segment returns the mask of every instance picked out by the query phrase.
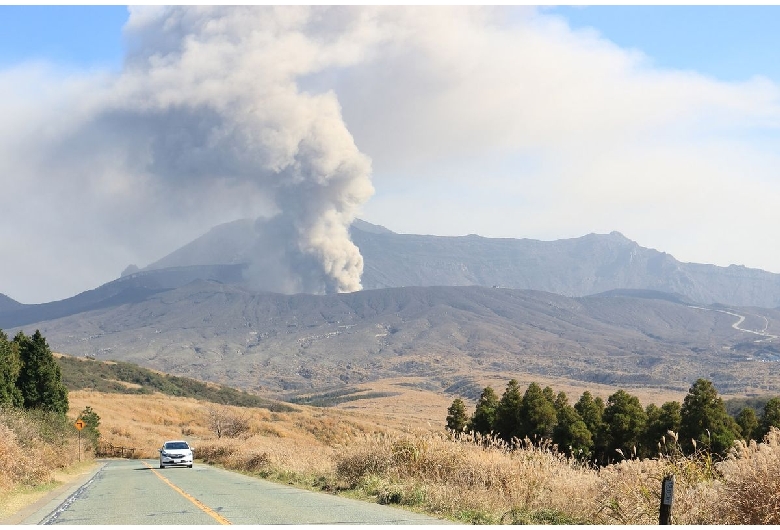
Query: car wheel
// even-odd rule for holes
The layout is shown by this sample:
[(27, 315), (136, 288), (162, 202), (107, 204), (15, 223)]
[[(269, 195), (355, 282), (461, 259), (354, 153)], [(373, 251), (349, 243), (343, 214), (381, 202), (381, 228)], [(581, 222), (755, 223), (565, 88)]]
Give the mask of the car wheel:
[(165, 469), (165, 466), (162, 464), (160, 464), (159, 468), (161, 469)]
[(188, 467), (191, 468), (194, 466), (191, 464), (189, 464)]

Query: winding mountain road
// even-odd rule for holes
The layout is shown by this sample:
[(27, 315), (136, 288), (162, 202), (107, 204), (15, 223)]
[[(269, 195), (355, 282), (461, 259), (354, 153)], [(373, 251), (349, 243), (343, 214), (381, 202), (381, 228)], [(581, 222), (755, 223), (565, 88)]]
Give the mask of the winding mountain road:
[(729, 315), (737, 318), (736, 322), (732, 324), (732, 328), (745, 333), (755, 334), (764, 338), (756, 341), (757, 342), (770, 341), (774, 339), (778, 339), (778, 336), (771, 334), (766, 331), (768, 328), (768, 320), (766, 317), (762, 316), (765, 322), (764, 330), (755, 330), (742, 328), (741, 325), (747, 317), (730, 311), (718, 309), (707, 308), (696, 306), (688, 306), (692, 308), (709, 311), (713, 311)]
[(157, 469), (157, 462), (152, 460), (103, 460), (98, 469), (69, 491), (67, 497), (54, 499), (28, 515), (16, 524), (93, 525), (125, 525), (294, 524), (452, 524), (445, 521), (395, 508), (348, 499), (324, 493), (310, 492), (197, 463), (193, 468), (177, 468)]

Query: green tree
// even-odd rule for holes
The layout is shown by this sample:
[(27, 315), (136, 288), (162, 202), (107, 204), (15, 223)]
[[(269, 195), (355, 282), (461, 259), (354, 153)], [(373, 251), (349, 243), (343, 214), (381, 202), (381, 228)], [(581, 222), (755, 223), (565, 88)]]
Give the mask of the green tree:
[(684, 450), (689, 451), (694, 449), (693, 439), (696, 441), (696, 447), (700, 447), (703, 443), (710, 451), (720, 454), (725, 453), (739, 436), (739, 427), (734, 419), (728, 413), (712, 382), (704, 379), (698, 379), (691, 387), (683, 402), (681, 410), (680, 443)]
[(580, 456), (579, 455), (589, 456), (593, 446), (592, 436), (585, 423), (577, 412), (574, 407), (569, 404), (565, 392), (560, 392), (557, 397), (555, 403), (555, 408), (557, 416), (557, 423), (553, 431), (553, 441), (558, 447), (560, 451), (570, 455)]
[(550, 386), (546, 386), (542, 391), (542, 393), (546, 400), (550, 403), (554, 404), (557, 397), (554, 391)]
[(513, 437), (520, 437), (521, 431), (521, 426), (520, 413), (522, 398), (519, 388), (519, 382), (515, 379), (509, 380), (509, 382), (497, 406), (494, 428), (498, 436), (507, 441), (511, 441)]
[(592, 445), (591, 456), (602, 455), (606, 453), (606, 431), (603, 422), (603, 415), (605, 407), (605, 403), (601, 397), (594, 398), (589, 391), (585, 391), (574, 406), (575, 409), (582, 419), (591, 434), (592, 440)]
[(753, 408), (745, 407), (739, 413), (736, 418), (736, 421), (740, 428), (742, 439), (747, 442), (751, 440), (760, 440), (763, 434), (761, 430), (758, 418)]
[(525, 437), (543, 439), (552, 439), (553, 431), (557, 423), (557, 415), (554, 402), (555, 397), (551, 388), (547, 387), (543, 390), (537, 383), (533, 382), (527, 388), (522, 398), (520, 406), (520, 437)]
[(77, 419), (83, 420), (86, 426), (82, 429), (82, 433), (87, 439), (93, 449), (97, 449), (99, 441), (101, 435), (98, 428), (100, 424), (100, 416), (88, 405), (79, 415)]
[(17, 385), (17, 381), (21, 367), (21, 360), (19, 355), (18, 346), (14, 343), (9, 341), (7, 335), (0, 329), (0, 406), (23, 407), (23, 397)]
[(634, 454), (634, 450), (640, 445), (640, 438), (644, 432), (646, 421), (646, 414), (637, 397), (630, 394), (621, 389), (609, 397), (604, 411), (603, 418), (606, 432), (607, 444), (606, 460), (610, 460), (620, 453), (626, 458)]
[(448, 414), (446, 418), (447, 425), (445, 426), (450, 430), (459, 433), (464, 431), (467, 425), (468, 421), (465, 405), (462, 399), (456, 398), (448, 409)]
[(649, 404), (645, 410), (646, 416), (646, 425), (644, 433), (641, 439), (642, 448), (640, 452), (641, 456), (648, 457), (656, 456), (659, 452), (659, 444), (668, 443), (670, 442), (669, 430), (678, 434), (681, 418), (681, 404), (675, 400), (664, 403), (660, 408), (654, 404)]
[(482, 434), (488, 434), (494, 430), (496, 415), (496, 410), (499, 403), (499, 399), (492, 387), (488, 386), (484, 388), (477, 403), (475, 411), (469, 423), (468, 430)]
[(768, 433), (771, 427), (775, 427), (780, 428), (780, 397), (775, 397), (768, 400), (764, 407), (761, 423), (761, 439), (764, 434)]
[(67, 390), (61, 381), (61, 375), (59, 366), (56, 362), (50, 349), (40, 331), (36, 331), (30, 338), (20, 331), (13, 340), (18, 347), (21, 363), (21, 368), (17, 381), (17, 385), (22, 395), (24, 408), (31, 409), (39, 409), (65, 415), (68, 409), (68, 399)]

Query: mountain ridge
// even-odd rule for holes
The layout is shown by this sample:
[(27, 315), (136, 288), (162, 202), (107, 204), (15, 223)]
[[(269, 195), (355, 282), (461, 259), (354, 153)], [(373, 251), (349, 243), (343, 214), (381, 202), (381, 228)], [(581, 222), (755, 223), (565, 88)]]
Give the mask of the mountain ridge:
[(684, 391), (696, 378), (707, 377), (726, 393), (776, 389), (772, 375), (780, 350), (771, 342), (757, 342), (756, 337), (733, 327), (738, 315), (745, 316), (744, 326), (780, 336), (780, 311), (732, 308), (729, 312), (646, 296), (638, 297), (619, 294), (573, 298), (544, 292), (475, 286), (411, 287), (370, 290), (338, 295), (289, 295), (245, 290), (241, 286), (197, 279), (181, 287), (152, 294), (143, 301), (105, 307), (35, 324), (57, 352), (130, 362), (169, 373), (271, 394), (313, 390), (401, 376), (423, 377), (443, 389), (480, 374), (493, 376), (520, 373), (626, 387), (652, 387)]
[[(681, 262), (665, 252), (643, 247), (617, 231), (552, 241), (509, 238), (488, 238), (476, 235), (458, 236), (440, 236), (396, 233), (382, 226), (356, 219), (349, 233), (365, 259), (362, 280), (363, 289), (412, 286), (463, 285), (499, 286), (508, 288), (539, 290), (570, 296), (585, 296), (615, 289), (645, 289), (672, 293), (706, 304), (715, 303), (772, 308), (780, 306), (780, 274), (734, 265), (728, 267)], [(149, 271), (172, 266), (246, 264), (252, 257), (265, 226), (262, 221), (240, 220), (219, 226), (142, 270)]]
[[(665, 292), (696, 303), (775, 308), (780, 306), (780, 275), (736, 265), (727, 267), (680, 262), (667, 253), (643, 247), (616, 231), (553, 241), (506, 238), (488, 238), (476, 235), (458, 236), (436, 236), (398, 233), (358, 219), (351, 228), (351, 237), (364, 256), (363, 288), (370, 289), (417, 286), (478, 286), (536, 290), (577, 297), (623, 289)], [(205, 234), (142, 269), (130, 267), (118, 279), (67, 299), (41, 304), (21, 304), (0, 293), (0, 328), (26, 325), (132, 299), (139, 300), (158, 291), (180, 287), (197, 278), (252, 287), (247, 281), (247, 269), (254, 253), (260, 252), (262, 222), (244, 219), (216, 226)]]
[(71, 298), (46, 304), (26, 305), (0, 297), (0, 328), (9, 332), (39, 328), (54, 349), (66, 354), (131, 362), (164, 372), (276, 395), (365, 383), (398, 376), (423, 378), (431, 388), (476, 388), (475, 380), (523, 374), (618, 386), (684, 390), (700, 376), (712, 380), (725, 392), (779, 391), (773, 372), (780, 359), (780, 310), (737, 301), (775, 301), (777, 275), (745, 268), (680, 263), (669, 254), (644, 248), (617, 232), (550, 242), (470, 236), (453, 237), (400, 234), (362, 221), (352, 227), (352, 237), (365, 256), (364, 291), (324, 295), (276, 293), (251, 287), (246, 278), (247, 261), (261, 248), (263, 223), (245, 221), (221, 225), (144, 269), (127, 268), (123, 277)]

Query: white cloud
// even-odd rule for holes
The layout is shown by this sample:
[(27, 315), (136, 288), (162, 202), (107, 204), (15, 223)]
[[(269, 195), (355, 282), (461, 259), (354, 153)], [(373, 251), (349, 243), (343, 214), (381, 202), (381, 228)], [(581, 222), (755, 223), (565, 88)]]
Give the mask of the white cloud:
[(438, 10), (421, 9), (408, 15), (413, 19), (401, 42), (370, 65), (339, 78), (337, 90), (347, 123), (359, 146), (374, 159), (376, 196), (366, 207), (366, 218), (400, 231), (552, 239), (619, 230), (642, 244), (670, 252), (681, 259), (726, 264), (737, 262), (780, 272), (780, 254), (764, 242), (780, 218), (773, 207), (780, 195), (773, 168), (777, 168), (776, 142), (780, 128), (780, 92), (777, 85), (758, 77), (742, 83), (726, 83), (695, 73), (656, 69), (641, 53), (621, 49), (592, 32), (572, 31), (558, 19), (538, 13), (512, 23), (469, 16), (465, 11), (441, 18)]
[[(638, 51), (621, 49), (592, 31), (572, 31), (562, 19), (526, 8), (401, 7), (333, 8), (281, 7), (231, 9), (133, 7), (125, 32), (130, 52), (121, 75), (64, 73), (39, 65), (23, 65), (0, 74), (0, 181), (5, 197), (0, 234), (7, 243), (37, 247), (16, 252), (5, 244), (0, 257), (0, 291), (28, 302), (67, 296), (114, 278), (131, 261), (143, 266), (220, 222), (283, 210), (310, 234), (299, 241), (299, 250), (319, 259), (330, 279), (350, 269), (343, 283), (354, 287), (360, 263), (342, 228), (362, 208), (367, 219), (399, 231), (551, 239), (618, 230), (641, 243), (692, 261), (745, 264), (780, 272), (780, 253), (767, 244), (771, 227), (778, 224), (777, 142), (780, 119), (780, 87), (762, 78), (731, 84), (694, 73), (658, 69)], [(369, 156), (378, 194), (362, 207), (371, 192)], [(300, 187), (279, 186), (280, 178)]]

